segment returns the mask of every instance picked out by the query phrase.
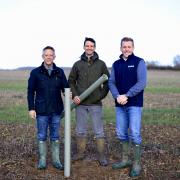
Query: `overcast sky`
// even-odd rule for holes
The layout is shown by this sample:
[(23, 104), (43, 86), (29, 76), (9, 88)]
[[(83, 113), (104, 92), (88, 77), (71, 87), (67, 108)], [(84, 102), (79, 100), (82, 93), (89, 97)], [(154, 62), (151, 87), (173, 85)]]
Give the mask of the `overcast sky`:
[(50, 45), (54, 47), (56, 51), (56, 58), (55, 63), (59, 66), (72, 66), (74, 62), (78, 60), (83, 51), (83, 42), (85, 37), (91, 37), (95, 39), (97, 44), (97, 52), (102, 60), (110, 67), (114, 61), (118, 59), (120, 52), (119, 47), (121, 38), (125, 36), (133, 37), (135, 44), (135, 54), (145, 59), (145, 61), (159, 61), (159, 63), (165, 65), (172, 64), (174, 56), (180, 53), (180, 0), (88, 0), (4, 0), (0, 0), (0, 48), (1, 52), (0, 61), (0, 68), (7, 68), (11, 69), (23, 66), (39, 66), (42, 61), (41, 55), (43, 47)]

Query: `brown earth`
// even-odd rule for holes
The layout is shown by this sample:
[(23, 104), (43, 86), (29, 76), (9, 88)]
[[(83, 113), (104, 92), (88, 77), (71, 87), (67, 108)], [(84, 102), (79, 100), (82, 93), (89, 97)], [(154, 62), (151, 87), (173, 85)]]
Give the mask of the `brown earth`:
[[(37, 144), (35, 136), (36, 132), (35, 125), (2, 123), (0, 125), (0, 179), (3, 180), (39, 180), (43, 179), (50, 180), (59, 180), (64, 179), (64, 172), (54, 169), (51, 164), (50, 152), (49, 151), (47, 162), (47, 170), (37, 170), (37, 161), (38, 155), (37, 148)], [(142, 131), (143, 138), (142, 155), (142, 165), (143, 169), (141, 177), (138, 179), (147, 180), (173, 180), (180, 179), (180, 134), (179, 136), (180, 126), (149, 126), (143, 126)], [(69, 180), (121, 180), (132, 179), (128, 177), (129, 169), (119, 170), (112, 170), (111, 165), (120, 159), (121, 153), (121, 144), (115, 136), (115, 128), (113, 124), (106, 124), (105, 128), (106, 136), (106, 154), (109, 160), (109, 165), (106, 167), (100, 167), (97, 161), (95, 140), (92, 131), (90, 130), (86, 153), (86, 159), (82, 161), (72, 162), (71, 165), (71, 175)], [(76, 146), (75, 141), (74, 128), (72, 128), (72, 158), (76, 152)], [(62, 126), (61, 150), (61, 158), (63, 163), (64, 134)]]

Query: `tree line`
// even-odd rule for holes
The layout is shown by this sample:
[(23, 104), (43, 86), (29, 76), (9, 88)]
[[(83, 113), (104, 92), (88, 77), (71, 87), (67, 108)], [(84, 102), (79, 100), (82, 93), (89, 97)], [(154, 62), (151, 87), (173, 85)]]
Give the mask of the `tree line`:
[(173, 63), (172, 67), (171, 65), (166, 65), (162, 66), (164, 65), (159, 65), (159, 62), (157, 61), (151, 60), (153, 61), (146, 61), (147, 68), (150, 69), (165, 70), (180, 70), (180, 55), (176, 55), (173, 59)]

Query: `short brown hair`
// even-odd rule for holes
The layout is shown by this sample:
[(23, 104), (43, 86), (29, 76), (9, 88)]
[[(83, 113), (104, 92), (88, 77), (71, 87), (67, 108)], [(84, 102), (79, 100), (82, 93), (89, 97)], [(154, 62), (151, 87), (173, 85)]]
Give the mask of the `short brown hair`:
[(125, 42), (129, 41), (133, 42), (132, 43), (134, 47), (134, 40), (132, 38), (128, 37), (123, 37), (121, 40), (121, 45), (122, 47), (122, 42), (124, 42), (125, 40)]
[(94, 42), (94, 47), (96, 47), (96, 43), (94, 39), (92, 38), (86, 37), (84, 41), (84, 45), (85, 47), (85, 43), (88, 41), (92, 42), (93, 44)]

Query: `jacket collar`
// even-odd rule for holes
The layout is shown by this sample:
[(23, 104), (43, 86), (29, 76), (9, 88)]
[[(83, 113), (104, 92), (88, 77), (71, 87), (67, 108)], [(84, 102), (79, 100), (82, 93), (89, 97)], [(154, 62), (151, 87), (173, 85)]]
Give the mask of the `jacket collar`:
[[(47, 70), (44, 65), (44, 63), (43, 61), (40, 67), (42, 70)], [(57, 67), (55, 63), (53, 63), (52, 70), (58, 69), (57, 68)]]
[[(45, 68), (44, 63), (43, 61), (40, 67), (40, 72), (44, 74), (48, 75), (48, 70)], [(55, 63), (53, 63), (52, 74), (52, 75), (60, 73), (59, 72), (59, 71)]]
[[(133, 56), (134, 58), (134, 53), (130, 54), (132, 55), (129, 55), (127, 60), (132, 58)], [(122, 53), (119, 57), (119, 58), (123, 60), (123, 55)]]
[[(93, 55), (93, 56), (90, 58), (93, 62), (99, 59), (99, 57), (97, 53), (95, 51)], [(81, 55), (80, 59), (81, 57), (81, 60), (88, 61), (88, 57), (86, 56), (85, 52)]]

